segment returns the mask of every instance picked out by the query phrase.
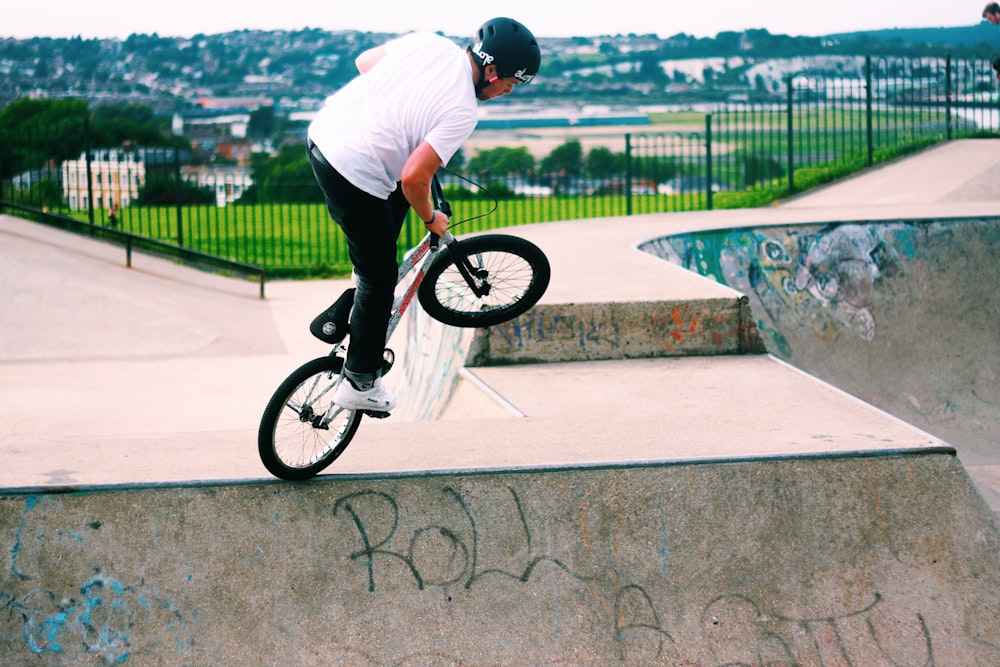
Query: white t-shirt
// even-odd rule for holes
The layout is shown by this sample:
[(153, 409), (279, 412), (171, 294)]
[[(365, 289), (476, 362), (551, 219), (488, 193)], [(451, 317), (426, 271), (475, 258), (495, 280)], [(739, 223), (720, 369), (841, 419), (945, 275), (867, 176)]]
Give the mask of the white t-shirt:
[(474, 130), (478, 120), (477, 100), (472, 80), (472, 66), (464, 49), (445, 37), (428, 33), (411, 33), (386, 44), (386, 53), (376, 65), (329, 97), (310, 125), (309, 136), (332, 166), (359, 189), (386, 200), (396, 187), (407, 159), (422, 141), (427, 141), (444, 163), (448, 162)]

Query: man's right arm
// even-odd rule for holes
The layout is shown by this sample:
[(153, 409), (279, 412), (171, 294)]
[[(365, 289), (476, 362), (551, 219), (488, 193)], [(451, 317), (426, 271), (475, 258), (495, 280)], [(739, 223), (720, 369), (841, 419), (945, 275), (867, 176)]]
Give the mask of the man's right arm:
[(427, 230), (441, 237), (448, 228), (449, 217), (441, 211), (435, 210), (431, 201), (431, 183), (434, 175), (443, 162), (431, 145), (425, 140), (421, 142), (408, 159), (402, 171), (401, 182), (402, 192), (415, 212), (425, 223)]

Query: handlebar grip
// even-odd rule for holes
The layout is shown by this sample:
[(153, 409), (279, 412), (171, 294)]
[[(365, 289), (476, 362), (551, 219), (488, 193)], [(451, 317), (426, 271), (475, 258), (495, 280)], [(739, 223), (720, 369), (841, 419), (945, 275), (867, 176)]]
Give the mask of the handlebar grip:
[(430, 236), (430, 248), (436, 250), (440, 244), (441, 236), (431, 233)]
[(450, 218), (452, 214), (451, 206), (444, 196), (442, 187), (436, 173), (432, 178), (432, 185), (431, 190), (435, 208), (443, 212)]

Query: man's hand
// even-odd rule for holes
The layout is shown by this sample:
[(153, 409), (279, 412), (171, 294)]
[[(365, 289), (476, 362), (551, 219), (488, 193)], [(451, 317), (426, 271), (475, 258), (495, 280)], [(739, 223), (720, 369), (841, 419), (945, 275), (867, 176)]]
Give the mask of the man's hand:
[(438, 209), (433, 212), (433, 221), (429, 224), (425, 224), (426, 230), (440, 237), (447, 231), (450, 223), (450, 217)]

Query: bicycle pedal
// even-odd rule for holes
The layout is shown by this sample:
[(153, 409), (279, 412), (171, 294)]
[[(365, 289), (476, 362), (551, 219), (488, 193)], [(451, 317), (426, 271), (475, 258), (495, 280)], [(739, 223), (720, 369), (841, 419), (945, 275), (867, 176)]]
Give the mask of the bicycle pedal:
[(370, 410), (366, 410), (362, 412), (369, 417), (376, 419), (384, 419), (390, 416), (391, 412), (374, 411)]
[(393, 367), (395, 358), (393, 350), (385, 347), (383, 354), (383, 358), (380, 370), (380, 375), (384, 376)]

